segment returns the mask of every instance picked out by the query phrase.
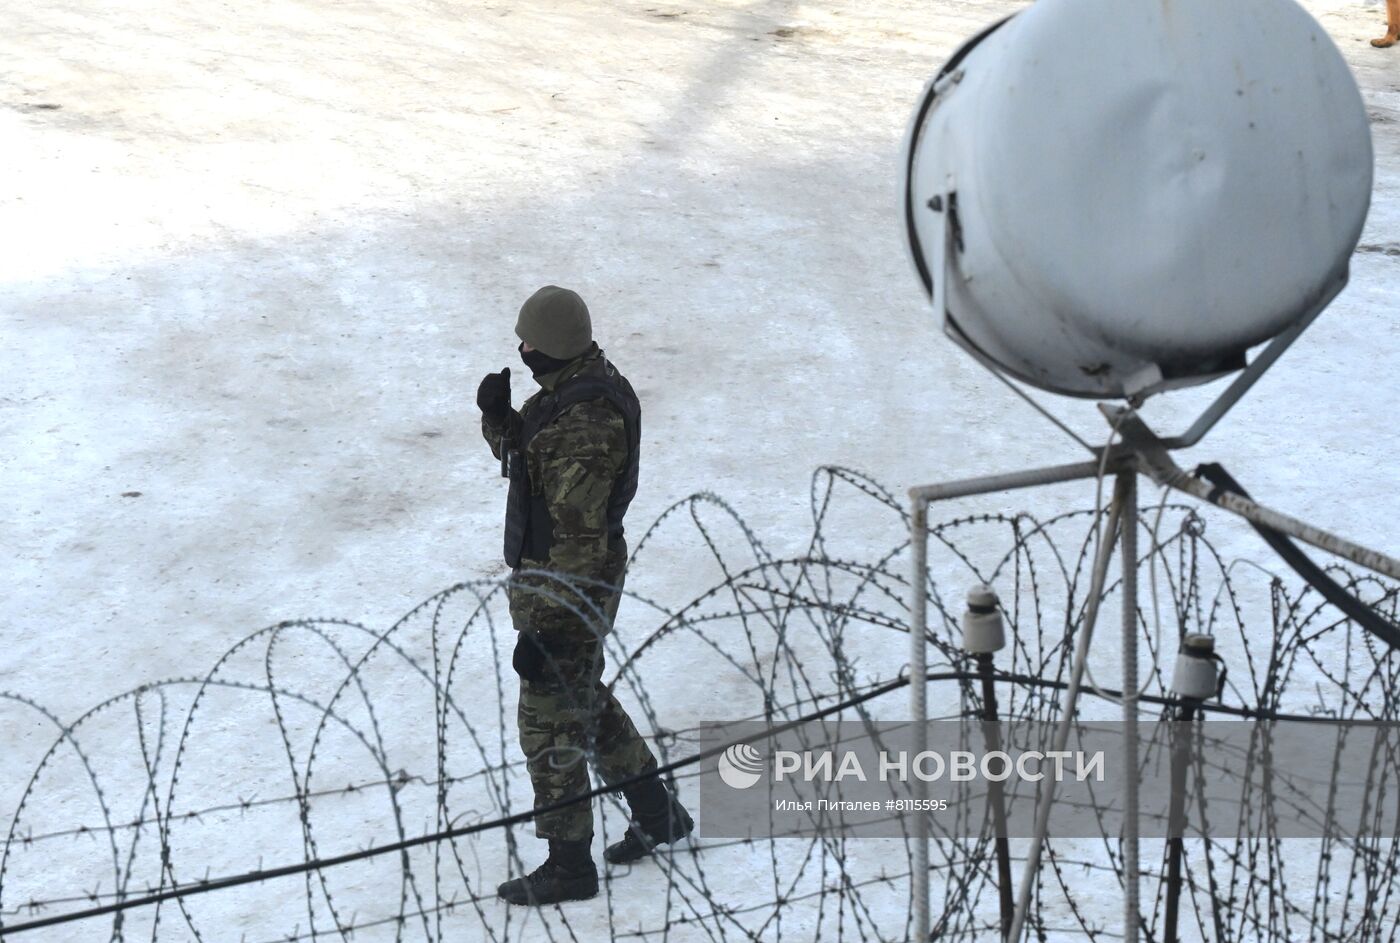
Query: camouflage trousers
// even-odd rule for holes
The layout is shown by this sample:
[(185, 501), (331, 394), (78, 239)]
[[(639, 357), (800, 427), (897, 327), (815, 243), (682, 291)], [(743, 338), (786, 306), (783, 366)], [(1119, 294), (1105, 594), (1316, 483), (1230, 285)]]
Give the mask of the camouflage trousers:
[[(534, 805), (537, 809), (591, 790), (587, 760), (593, 760), (605, 784), (657, 768), (657, 760), (610, 688), (601, 681), (605, 663), (601, 636), (611, 630), (620, 601), (626, 561), (626, 544), (619, 540), (609, 553), (607, 575), (601, 577), (620, 591), (590, 593), (591, 604), (575, 597), (563, 585), (551, 581), (540, 584), (546, 591), (560, 595), (590, 617), (584, 621), (529, 588), (512, 588), (509, 593), (511, 618), (517, 631), (532, 630), (544, 637), (548, 656), (540, 681), (521, 680), (517, 718), (520, 742), (534, 790)], [(547, 840), (583, 840), (593, 835), (592, 802), (579, 802), (538, 816), (535, 820), (536, 835)], [(601, 619), (592, 614), (592, 604), (602, 609)]]

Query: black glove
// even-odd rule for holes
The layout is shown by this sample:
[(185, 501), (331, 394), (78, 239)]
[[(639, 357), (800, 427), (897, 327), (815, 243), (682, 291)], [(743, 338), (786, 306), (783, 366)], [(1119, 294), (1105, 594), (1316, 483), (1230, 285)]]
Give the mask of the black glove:
[(506, 367), (499, 373), (489, 373), (482, 379), (477, 392), (477, 404), (484, 415), (496, 420), (503, 419), (511, 410), (510, 368)]
[(513, 652), (512, 665), (516, 673), (525, 681), (537, 683), (543, 679), (547, 658), (542, 642), (536, 633), (527, 630), (518, 632), (517, 643)]

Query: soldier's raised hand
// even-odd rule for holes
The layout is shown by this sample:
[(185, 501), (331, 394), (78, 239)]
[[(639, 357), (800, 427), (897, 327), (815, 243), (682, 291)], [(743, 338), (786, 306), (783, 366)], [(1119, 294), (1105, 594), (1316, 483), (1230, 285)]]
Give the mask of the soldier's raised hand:
[(483, 414), (494, 419), (503, 419), (509, 412), (511, 407), (510, 368), (506, 367), (500, 373), (489, 373), (482, 379), (477, 392), (477, 403)]

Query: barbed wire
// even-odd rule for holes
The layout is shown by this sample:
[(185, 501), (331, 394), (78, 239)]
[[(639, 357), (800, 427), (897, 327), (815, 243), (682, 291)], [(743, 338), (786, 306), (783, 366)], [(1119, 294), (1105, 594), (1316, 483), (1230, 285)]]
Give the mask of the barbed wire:
[[(537, 863), (516, 830), (536, 814), (508, 711), (515, 698), (507, 594), (540, 593), (598, 629), (612, 668), (608, 676), (685, 800), (693, 802), (704, 721), (758, 720), (775, 730), (812, 717), (905, 722), (909, 514), (883, 485), (855, 470), (825, 465), (811, 478), (812, 535), (803, 553), (778, 557), (725, 499), (705, 492), (672, 504), (643, 533), (632, 551), (618, 632), (603, 633), (602, 584), (537, 574), (461, 583), (427, 599), (383, 630), (332, 617), (281, 621), (240, 639), (205, 674), (144, 683), (65, 721), (28, 694), (0, 692), (4, 722), (31, 732), (0, 760), (0, 800), (11, 810), (0, 855), (0, 935), (37, 939), (302, 941), (326, 939), (907, 940), (909, 839), (854, 839), (830, 831), (803, 839), (694, 841), (606, 875), (598, 900), (525, 912), (496, 899), (494, 883)], [(1324, 723), (1397, 719), (1397, 659), (1305, 585), (1291, 584), (1253, 561), (1227, 560), (1207, 538), (1204, 517), (1164, 498), (1139, 519), (1151, 594), (1138, 616), (1149, 661), (1142, 701), (1169, 714), (1175, 701), (1159, 666), (1172, 634), (1213, 634), (1232, 683), (1216, 712), (1235, 717), (1290, 717)], [(980, 581), (996, 586), (1013, 632), (995, 673), (1003, 720), (1052, 721), (1084, 611), (1101, 508), (1053, 515), (970, 513), (929, 526), (930, 703), (935, 716), (968, 718), (982, 710), (979, 680), (960, 647), (961, 592)], [(1298, 802), (1285, 791), (1249, 782), (1235, 812), (1212, 809), (1208, 837), (1192, 841), (1183, 874), (1183, 940), (1395, 940), (1400, 857), (1392, 838), (1355, 838), (1320, 811), (1323, 839), (1281, 839), (1270, 833), (1274, 813)], [(1039, 938), (1116, 939), (1123, 859), (1115, 834), (1095, 840), (1052, 839), (1042, 860), (1028, 925)], [(990, 834), (950, 829), (937, 832), (931, 866), (938, 940), (995, 936), (998, 906)], [(1349, 591), (1394, 620), (1400, 595), (1389, 582), (1334, 566), (1328, 572)], [(619, 836), (627, 811), (601, 780), (589, 796), (604, 843)], [(1153, 939), (1162, 932), (1162, 871), (1145, 865), (1144, 928)], [(1111, 717), (1117, 696), (1107, 658), (1081, 713)], [(1395, 795), (1394, 757), (1377, 764), (1377, 799)], [(684, 581), (669, 574), (684, 559)]]

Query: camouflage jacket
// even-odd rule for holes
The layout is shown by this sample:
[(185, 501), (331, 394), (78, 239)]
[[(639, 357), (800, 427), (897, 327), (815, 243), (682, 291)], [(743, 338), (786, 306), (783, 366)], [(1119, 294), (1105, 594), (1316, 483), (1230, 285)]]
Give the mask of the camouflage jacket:
[[(532, 493), (543, 498), (553, 522), (553, 534), (547, 560), (523, 558), (522, 567), (544, 569), (592, 579), (603, 579), (608, 571), (609, 543), (608, 504), (615, 485), (626, 470), (629, 456), (626, 423), (616, 407), (604, 398), (594, 398), (575, 403), (537, 432), (527, 446), (524, 456)], [(501, 422), (482, 417), (482, 433), (496, 458), (501, 458), (503, 438), (518, 442), (526, 419), (545, 397), (570, 378), (602, 374), (605, 364), (602, 351), (595, 345), (586, 355), (554, 374), (540, 377), (542, 388), (526, 400), (519, 412), (512, 409)]]

